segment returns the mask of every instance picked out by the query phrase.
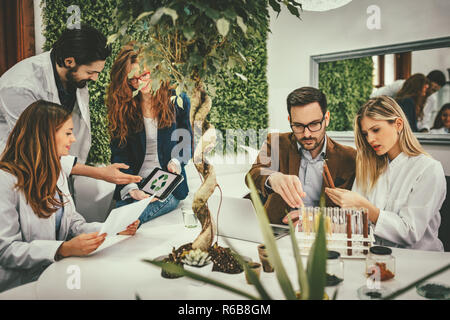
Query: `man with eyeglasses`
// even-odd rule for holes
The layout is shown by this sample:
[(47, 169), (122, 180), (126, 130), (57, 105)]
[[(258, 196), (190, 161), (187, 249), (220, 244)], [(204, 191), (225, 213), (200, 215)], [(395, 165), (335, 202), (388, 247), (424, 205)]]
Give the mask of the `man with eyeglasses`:
[[(271, 223), (288, 223), (287, 212), (295, 222), (298, 217), (298, 210), (301, 206), (310, 207), (319, 206), (320, 197), (325, 187), (329, 187), (323, 178), (324, 162), (325, 159), (335, 186), (340, 188), (351, 189), (355, 176), (355, 166), (356, 150), (351, 147), (342, 145), (334, 141), (326, 135), (326, 129), (330, 121), (330, 113), (327, 109), (327, 103), (325, 95), (318, 89), (311, 87), (302, 87), (291, 92), (287, 98), (288, 119), (293, 132), (269, 134), (255, 162), (249, 172), (262, 197), (269, 219)], [(327, 197), (327, 206), (335, 206)]]

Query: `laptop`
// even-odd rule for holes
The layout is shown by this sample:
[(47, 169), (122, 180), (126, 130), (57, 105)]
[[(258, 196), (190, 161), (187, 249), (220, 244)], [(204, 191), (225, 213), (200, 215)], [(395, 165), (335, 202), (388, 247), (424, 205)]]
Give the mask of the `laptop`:
[[(217, 224), (217, 213), (220, 201), (220, 196), (214, 195), (208, 199), (208, 206), (217, 228), (218, 235), (236, 239), (260, 243), (264, 243), (262, 234), (253, 204), (249, 199), (236, 198), (232, 197), (222, 197), (222, 201), (220, 209), (218, 225)], [(271, 224), (272, 229), (275, 239), (278, 239), (290, 233), (288, 225)]]

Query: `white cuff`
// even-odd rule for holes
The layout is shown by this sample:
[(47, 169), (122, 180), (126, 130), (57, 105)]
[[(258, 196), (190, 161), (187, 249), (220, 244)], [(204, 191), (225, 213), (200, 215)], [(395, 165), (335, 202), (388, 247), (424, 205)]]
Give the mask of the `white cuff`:
[(134, 183), (130, 183), (123, 188), (120, 193), (121, 199), (124, 200), (130, 198), (129, 192), (133, 190), (139, 189), (138, 185)]
[(178, 172), (180, 172), (180, 174), (182, 169), (181, 166), (180, 161), (176, 158), (172, 158), (169, 162), (169, 163), (172, 162), (177, 166)]

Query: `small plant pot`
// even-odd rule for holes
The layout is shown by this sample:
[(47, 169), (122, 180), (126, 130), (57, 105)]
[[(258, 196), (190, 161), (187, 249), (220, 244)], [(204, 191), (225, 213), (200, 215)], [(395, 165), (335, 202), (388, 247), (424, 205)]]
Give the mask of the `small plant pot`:
[[(261, 269), (261, 264), (256, 262), (249, 262), (248, 265), (249, 269), (253, 271), (257, 276), (258, 278), (260, 277)], [(245, 273), (245, 277), (248, 284), (253, 284), (250, 279), (247, 270)]]
[[(185, 264), (184, 265), (184, 269), (191, 272), (205, 277), (210, 277), (208, 276), (212, 273), (213, 263), (211, 262), (201, 267), (193, 266)], [(193, 279), (186, 276), (186, 277), (191, 285), (200, 286), (206, 284), (205, 282)]]
[(260, 253), (259, 257), (262, 265), (263, 267), (264, 272), (268, 272), (269, 273), (274, 272), (274, 269), (269, 260), (269, 258), (267, 254), (264, 254)]
[(265, 245), (263, 244), (259, 244), (257, 248), (258, 248), (258, 254), (260, 255), (262, 254), (267, 255), (267, 251)]

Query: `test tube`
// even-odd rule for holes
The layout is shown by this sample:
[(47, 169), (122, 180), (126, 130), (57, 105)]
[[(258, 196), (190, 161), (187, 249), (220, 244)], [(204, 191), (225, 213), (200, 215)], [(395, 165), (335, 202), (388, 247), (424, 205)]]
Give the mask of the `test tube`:
[[(347, 226), (346, 227), (347, 235), (347, 239), (351, 239), (352, 235), (352, 231), (351, 212), (346, 212), (346, 222)], [(347, 252), (348, 255), (351, 256), (352, 256), (352, 249), (348, 249)], [(347, 246), (350, 247), (352, 246), (352, 242), (351, 241), (347, 241)]]

